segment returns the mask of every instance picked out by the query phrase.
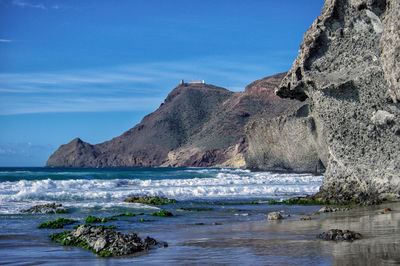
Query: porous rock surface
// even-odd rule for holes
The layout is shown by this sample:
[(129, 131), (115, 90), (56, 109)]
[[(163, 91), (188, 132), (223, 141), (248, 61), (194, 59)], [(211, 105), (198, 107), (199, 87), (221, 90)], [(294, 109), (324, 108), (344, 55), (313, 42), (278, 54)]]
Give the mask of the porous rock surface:
[(246, 124), (250, 118), (258, 114), (268, 106), (276, 106), (275, 109), (280, 110), (296, 100), (282, 99), (274, 94), (274, 89), (280, 82), (286, 73), (281, 73), (255, 82), (246, 87), (245, 92), (232, 92), (220, 87), (207, 84), (186, 83), (181, 84), (171, 91), (165, 100), (156, 111), (148, 115), (136, 126), (119, 136), (109, 141), (94, 145), (85, 142), (78, 138), (74, 139), (69, 143), (61, 146), (48, 159), (46, 166), (51, 167), (147, 167), (165, 166), (184, 167), (188, 166), (197, 167), (222, 166), (239, 167), (245, 167), (244, 155), (248, 146), (244, 130)]
[(382, 199), (399, 199), (400, 193), (400, 67), (400, 0), (327, 0), (320, 15), (306, 33), (297, 58), (276, 92), (278, 96), (298, 99), (309, 102), (309, 113), (307, 117), (314, 126), (312, 133), (319, 159), (326, 168), (324, 181), (319, 194), (326, 199), (376, 202)]
[(143, 240), (134, 233), (124, 234), (113, 230), (107, 229), (103, 226), (82, 225), (71, 232), (60, 242), (65, 243), (71, 243), (86, 242), (87, 248), (101, 255), (102, 254), (108, 253), (107, 255), (117, 256), (128, 255), (147, 250), (152, 247), (158, 245), (157, 241), (155, 239), (148, 237)]
[(348, 240), (346, 241), (348, 241), (360, 239), (362, 237), (360, 233), (354, 232), (349, 230), (331, 229), (329, 231), (321, 233), (322, 234), (317, 235), (317, 238), (319, 238), (323, 240), (342, 241)]
[(49, 204), (37, 205), (34, 206), (27, 209), (21, 210), (22, 213), (31, 213), (35, 214), (39, 213), (42, 214), (61, 213), (65, 213), (69, 212), (61, 205), (63, 204), (50, 203)]

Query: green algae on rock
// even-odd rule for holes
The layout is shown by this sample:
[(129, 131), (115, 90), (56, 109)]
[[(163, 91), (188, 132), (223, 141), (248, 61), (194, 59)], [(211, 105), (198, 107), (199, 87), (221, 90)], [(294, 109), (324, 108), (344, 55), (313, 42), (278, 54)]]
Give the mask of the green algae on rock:
[(355, 202), (341, 201), (325, 200), (319, 199), (313, 196), (308, 196), (306, 197), (298, 197), (287, 199), (288, 200), (279, 201), (271, 200), (273, 201), (268, 201), (268, 204), (273, 205), (283, 204), (286, 205), (351, 205)]
[[(125, 234), (108, 229), (103, 226), (81, 225), (73, 231), (66, 231), (50, 235), (51, 240), (59, 243), (65, 246), (73, 246), (87, 249), (100, 256), (105, 257), (128, 255), (143, 251), (149, 250), (152, 247), (159, 245), (159, 244), (155, 239), (148, 237), (143, 240), (136, 235), (135, 233)], [(164, 247), (166, 247), (167, 243), (164, 243)]]
[(163, 205), (169, 203), (176, 203), (177, 201), (173, 199), (171, 199), (155, 196), (156, 197), (142, 196), (133, 196), (124, 200), (124, 202), (133, 203), (137, 203), (153, 205)]
[(135, 213), (127, 212), (126, 213), (122, 213), (114, 216), (115, 217), (128, 216), (132, 217), (137, 215)]
[(116, 220), (116, 218), (114, 217), (110, 217), (100, 218), (93, 216), (87, 216), (85, 220), (85, 223), (105, 223), (112, 220)]
[(161, 210), (161, 211), (150, 213), (150, 215), (154, 216), (169, 217), (173, 216), (174, 215), (170, 212), (165, 210)]
[(49, 221), (42, 223), (38, 226), (39, 229), (48, 228), (55, 229), (59, 229), (64, 227), (64, 225), (69, 225), (77, 222), (77, 221), (69, 219), (61, 218), (57, 218), (57, 219), (53, 221)]

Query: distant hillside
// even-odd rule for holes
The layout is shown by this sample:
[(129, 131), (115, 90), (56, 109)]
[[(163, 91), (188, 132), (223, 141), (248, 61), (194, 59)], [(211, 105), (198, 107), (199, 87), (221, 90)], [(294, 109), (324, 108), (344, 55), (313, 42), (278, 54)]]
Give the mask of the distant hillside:
[(158, 109), (154, 112), (144, 117), (140, 123), (119, 136), (103, 143), (92, 145), (77, 138), (62, 146), (50, 156), (46, 164), (47, 167), (145, 167), (168, 166), (197, 166), (201, 167), (220, 166), (245, 167), (244, 153), (248, 149), (244, 129), (250, 118), (270, 108), (271, 113), (279, 112), (297, 101), (295, 100), (281, 99), (272, 92), (286, 74), (282, 73), (256, 81), (246, 87), (245, 92), (232, 92), (220, 87), (207, 84), (195, 83), (182, 84), (173, 89)]

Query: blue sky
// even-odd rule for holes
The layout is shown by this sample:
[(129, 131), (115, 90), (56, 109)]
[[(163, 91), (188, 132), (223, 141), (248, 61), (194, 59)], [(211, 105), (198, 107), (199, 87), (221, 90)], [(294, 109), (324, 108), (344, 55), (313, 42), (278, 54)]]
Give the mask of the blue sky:
[(0, 0), (0, 166), (43, 166), (49, 155), (60, 145), (78, 137), (93, 144), (105, 141), (122, 133), (138, 123), (144, 115), (157, 109), (168, 93), (183, 79), (190, 81), (203, 79), (207, 82), (240, 92), (246, 85), (259, 78), (288, 70), (296, 56), (304, 33), (320, 13), (324, 0), (301, 1), (235, 0), (95, 0)]

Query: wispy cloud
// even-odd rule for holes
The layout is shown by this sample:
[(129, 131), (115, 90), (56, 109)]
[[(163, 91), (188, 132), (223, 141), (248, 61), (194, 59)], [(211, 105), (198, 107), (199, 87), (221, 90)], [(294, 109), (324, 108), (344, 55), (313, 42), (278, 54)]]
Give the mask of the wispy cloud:
[(222, 59), (209, 58), (192, 60), (169, 62), (158, 62), (142, 64), (133, 64), (96, 69), (55, 72), (7, 73), (0, 73), (0, 115), (32, 113), (69, 112), (134, 111), (138, 110), (151, 111), (158, 107), (170, 91), (183, 79), (187, 81), (201, 80), (236, 91), (241, 90), (252, 81), (276, 72), (263, 66), (244, 61), (240, 62), (226, 61)]
[(0, 42), (7, 43), (13, 42), (11, 41), (13, 40), (6, 39), (0, 39)]
[(13, 0), (12, 3), (13, 4), (17, 6), (25, 8), (26, 7), (33, 8), (44, 9), (42, 10), (47, 9), (44, 4), (40, 3), (36, 3), (28, 2), (21, 0)]
[(50, 9), (60, 9), (63, 7), (57, 4), (49, 5), (45, 5), (44, 3), (40, 2), (29, 1), (19, 0), (12, 0), (12, 2), (11, 3), (16, 6), (24, 8), (32, 8), (45, 10)]

